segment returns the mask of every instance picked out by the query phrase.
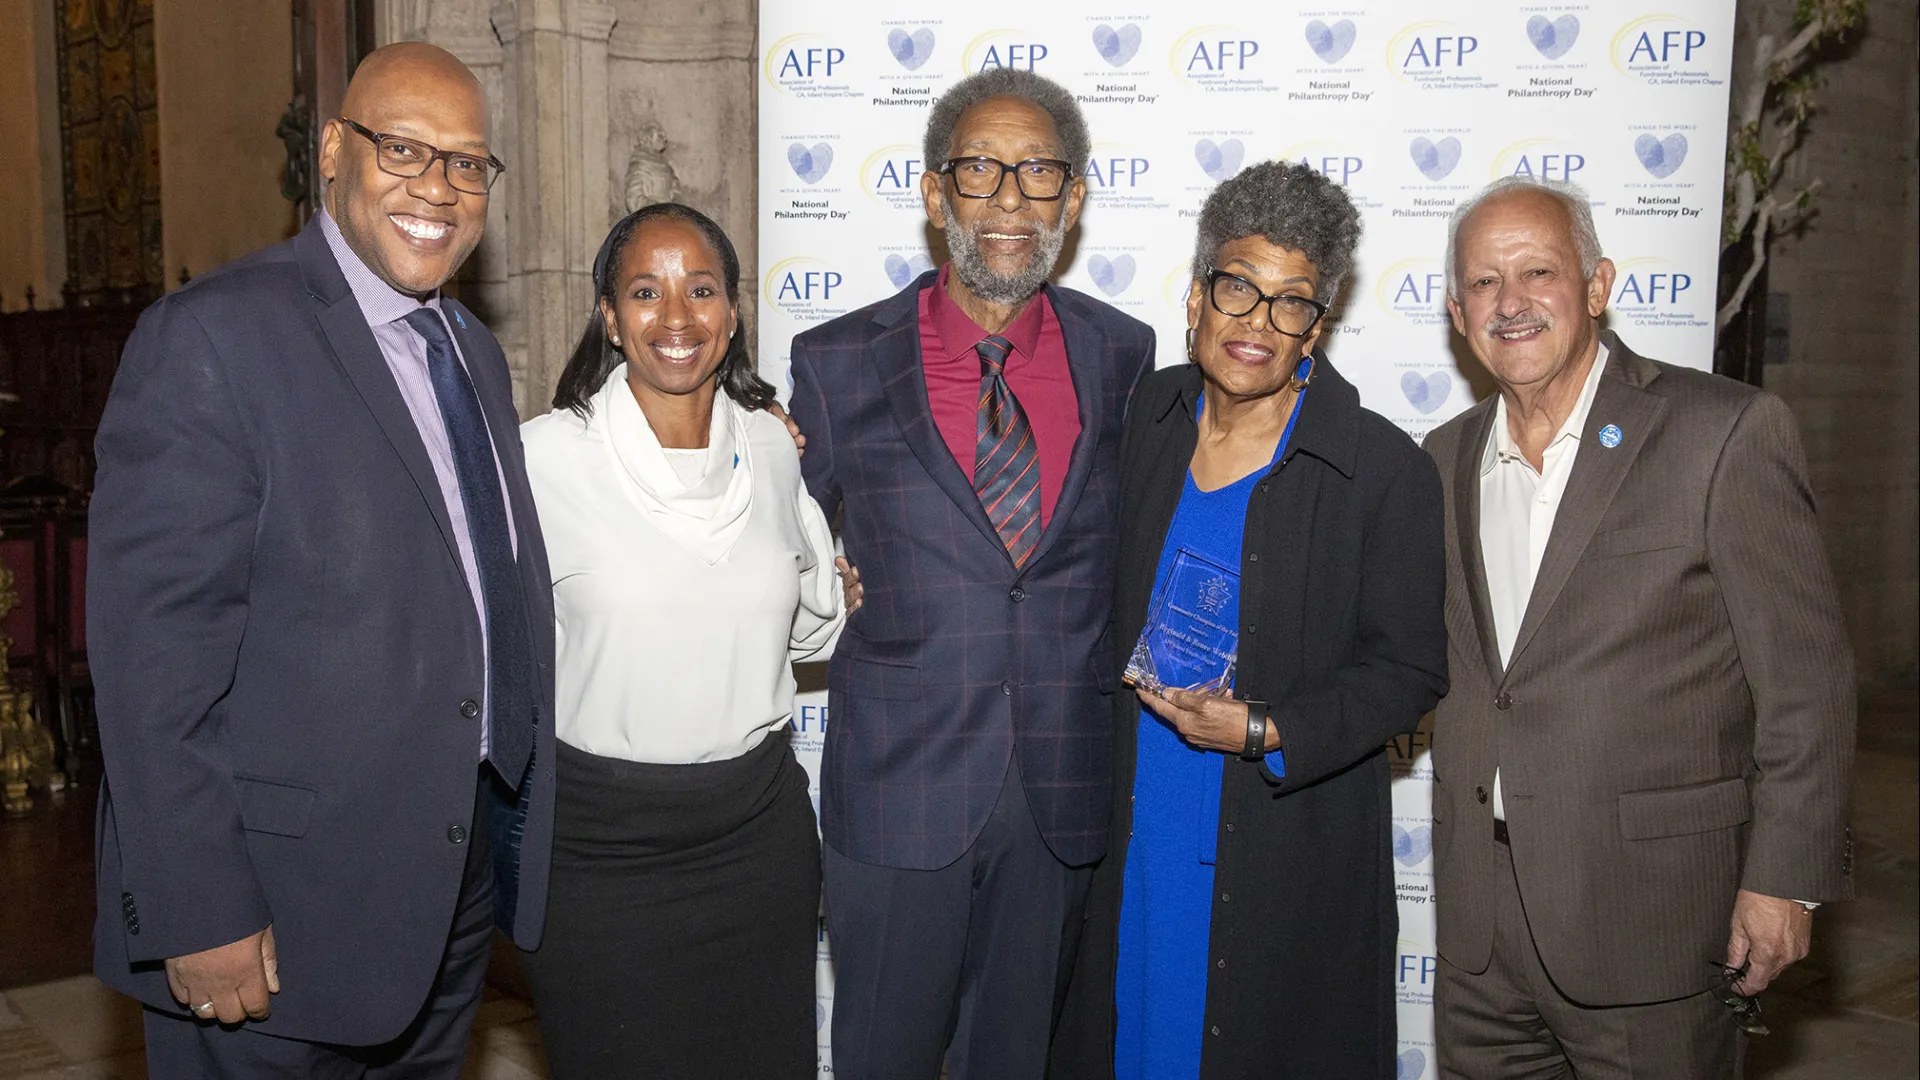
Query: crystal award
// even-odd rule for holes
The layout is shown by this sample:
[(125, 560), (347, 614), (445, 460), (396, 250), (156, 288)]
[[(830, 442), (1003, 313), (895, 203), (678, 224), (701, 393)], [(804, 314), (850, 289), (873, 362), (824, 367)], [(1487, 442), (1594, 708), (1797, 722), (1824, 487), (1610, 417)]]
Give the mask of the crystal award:
[(1234, 681), (1237, 652), (1239, 573), (1182, 547), (1176, 551), (1168, 577), (1156, 598), (1148, 621), (1122, 676), (1127, 683), (1159, 694), (1172, 687), (1203, 693), (1228, 694)]

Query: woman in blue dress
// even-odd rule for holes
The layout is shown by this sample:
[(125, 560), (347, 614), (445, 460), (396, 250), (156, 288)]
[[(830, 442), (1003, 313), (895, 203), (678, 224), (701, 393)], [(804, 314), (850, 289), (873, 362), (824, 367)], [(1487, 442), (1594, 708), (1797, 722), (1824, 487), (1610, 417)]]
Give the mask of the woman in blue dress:
[(1265, 1077), (1382, 1078), (1395, 1076), (1395, 919), (1386, 742), (1412, 730), (1446, 690), (1442, 487), (1432, 461), (1396, 426), (1360, 406), (1357, 392), (1315, 347), (1359, 241), (1359, 215), (1340, 187), (1301, 164), (1261, 163), (1219, 186), (1202, 209), (1188, 310), (1188, 364), (1153, 373), (1135, 393), (1123, 455), (1123, 526), (1114, 638), (1129, 650), (1149, 625), (1161, 629), (1130, 669), (1136, 692), (1116, 697), (1114, 834), (1090, 896), (1088, 922), (1053, 1065), (1055, 1077), (1132, 1080)]

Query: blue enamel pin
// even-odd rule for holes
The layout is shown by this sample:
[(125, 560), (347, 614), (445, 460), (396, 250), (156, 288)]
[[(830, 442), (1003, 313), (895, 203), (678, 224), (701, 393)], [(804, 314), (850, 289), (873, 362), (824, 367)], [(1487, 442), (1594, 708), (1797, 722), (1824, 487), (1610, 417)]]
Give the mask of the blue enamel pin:
[[(454, 309), (454, 316), (455, 319), (463, 330), (467, 328), (462, 314), (458, 309)], [(1616, 431), (1616, 442), (1617, 440), (1617, 429)]]
[(1619, 427), (1609, 423), (1598, 432), (1598, 440), (1604, 447), (1611, 448), (1617, 447), (1623, 439), (1623, 433)]

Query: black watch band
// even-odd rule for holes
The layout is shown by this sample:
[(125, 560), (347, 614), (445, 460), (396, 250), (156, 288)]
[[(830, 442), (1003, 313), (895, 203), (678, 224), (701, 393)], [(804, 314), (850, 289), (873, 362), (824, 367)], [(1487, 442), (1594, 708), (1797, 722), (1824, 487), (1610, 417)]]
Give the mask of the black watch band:
[(1249, 699), (1244, 701), (1248, 711), (1246, 742), (1239, 756), (1244, 760), (1252, 762), (1262, 760), (1266, 752), (1265, 748), (1269, 717), (1269, 706), (1267, 702)]

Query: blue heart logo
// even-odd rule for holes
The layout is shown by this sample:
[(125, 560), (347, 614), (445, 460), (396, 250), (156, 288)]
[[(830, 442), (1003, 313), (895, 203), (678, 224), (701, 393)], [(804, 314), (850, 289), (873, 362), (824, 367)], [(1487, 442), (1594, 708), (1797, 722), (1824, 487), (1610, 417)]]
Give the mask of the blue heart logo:
[(826, 143), (818, 143), (810, 148), (800, 142), (789, 144), (787, 155), (790, 166), (798, 177), (810, 186), (824, 177), (831, 167), (833, 160), (832, 147)]
[(1687, 155), (1688, 145), (1685, 135), (1678, 133), (1671, 134), (1663, 140), (1644, 132), (1636, 139), (1634, 149), (1639, 161), (1653, 177), (1663, 179), (1669, 177), (1683, 164)]
[(1418, 372), (1408, 371), (1401, 376), (1401, 389), (1408, 402), (1423, 415), (1431, 414), (1441, 407), (1451, 395), (1452, 378), (1446, 371), (1437, 371), (1423, 377)]
[(1135, 24), (1128, 23), (1115, 30), (1111, 25), (1103, 24), (1095, 28), (1092, 34), (1093, 44), (1101, 56), (1111, 65), (1117, 67), (1124, 66), (1136, 53), (1141, 42), (1141, 29)]
[(1117, 296), (1126, 290), (1135, 276), (1136, 262), (1131, 255), (1124, 254), (1110, 260), (1101, 255), (1095, 254), (1088, 259), (1088, 273), (1096, 285), (1109, 297)]
[(1411, 1049), (1399, 1054), (1396, 1067), (1396, 1080), (1420, 1080), (1425, 1076), (1427, 1059), (1425, 1053), (1418, 1049)]
[(1195, 145), (1195, 157), (1202, 170), (1214, 181), (1223, 182), (1239, 172), (1246, 150), (1238, 138), (1228, 139), (1216, 144), (1212, 139), (1202, 138)]
[(827, 1017), (826, 1009), (824, 1003), (816, 1000), (816, 1031), (823, 1030)]
[(1541, 15), (1534, 15), (1528, 21), (1526, 29), (1528, 38), (1542, 56), (1550, 60), (1558, 59), (1570, 50), (1578, 38), (1580, 27), (1579, 19), (1574, 14), (1566, 14), (1552, 21)]
[(1431, 855), (1433, 843), (1431, 826), (1420, 826), (1407, 830), (1396, 824), (1392, 826), (1392, 844), (1394, 858), (1404, 867), (1411, 868), (1418, 865)]
[(1430, 180), (1439, 181), (1448, 176), (1458, 164), (1461, 154), (1461, 145), (1458, 139), (1450, 136), (1442, 139), (1437, 143), (1423, 136), (1415, 138), (1410, 145), (1410, 154), (1417, 168)]
[(1326, 63), (1336, 63), (1348, 53), (1354, 44), (1357, 34), (1355, 24), (1349, 19), (1342, 19), (1330, 26), (1321, 20), (1316, 19), (1308, 23), (1305, 32), (1306, 41), (1315, 54)]
[(908, 71), (918, 70), (929, 59), (935, 43), (935, 37), (931, 30), (923, 27), (910, 34), (898, 28), (891, 30), (888, 35), (889, 50), (898, 63)]
[(925, 254), (916, 254), (908, 258), (895, 253), (887, 256), (884, 262), (886, 276), (896, 288), (903, 288), (910, 282), (932, 268), (931, 258)]

